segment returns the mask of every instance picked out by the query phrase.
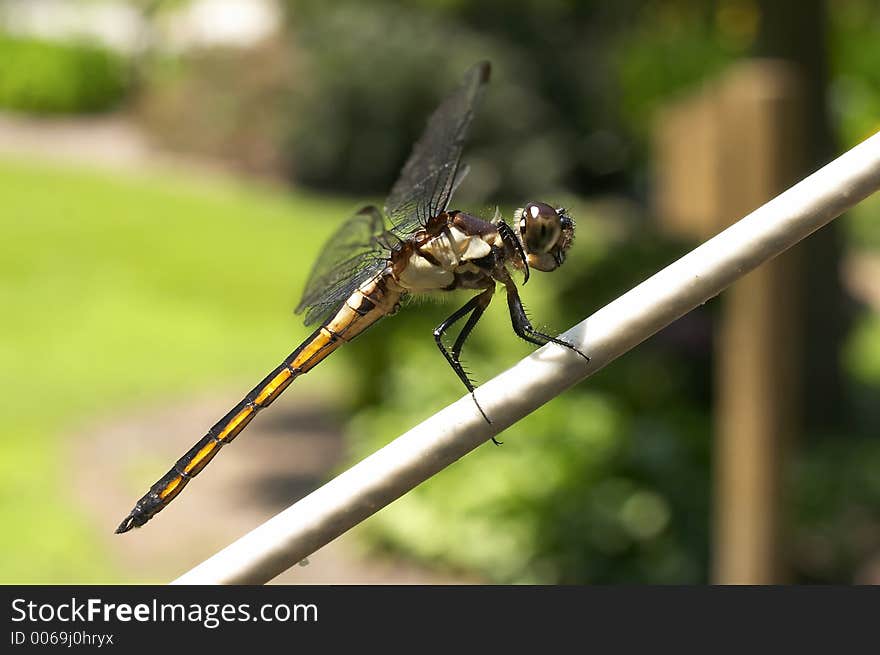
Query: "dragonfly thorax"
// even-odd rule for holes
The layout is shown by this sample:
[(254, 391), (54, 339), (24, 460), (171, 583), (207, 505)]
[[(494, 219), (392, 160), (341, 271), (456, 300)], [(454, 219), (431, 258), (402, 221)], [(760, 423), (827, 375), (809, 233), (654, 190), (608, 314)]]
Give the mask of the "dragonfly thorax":
[(426, 230), (421, 231), (392, 257), (395, 281), (403, 288), (413, 292), (423, 292), (461, 288), (482, 288), (484, 280), (491, 279), (494, 265), (493, 252), (503, 252), (503, 245), (497, 229), (493, 224), (462, 212), (443, 213), (429, 223)]

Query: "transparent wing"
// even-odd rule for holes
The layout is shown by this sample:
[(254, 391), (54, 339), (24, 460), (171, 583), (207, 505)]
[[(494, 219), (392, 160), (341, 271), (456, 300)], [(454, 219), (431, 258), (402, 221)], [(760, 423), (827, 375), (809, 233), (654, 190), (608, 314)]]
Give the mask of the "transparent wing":
[(387, 263), (389, 252), (386, 240), (381, 238), (385, 233), (385, 224), (381, 213), (376, 207), (368, 206), (363, 208), (343, 224), (329, 239), (316, 260), (305, 287), (302, 298), (295, 310), (298, 314), (305, 311), (304, 325), (311, 325), (323, 321), (345, 301), (363, 281), (381, 271)]
[(470, 170), (470, 166), (467, 164), (459, 165), (459, 166), (454, 179), (452, 183), (449, 195), (451, 201), (451, 197), (453, 196), (468, 174)]
[(396, 234), (405, 239), (426, 223), (428, 219), (446, 209), (454, 190), (461, 178), (457, 177), (462, 149), (467, 132), (473, 118), (476, 105), (490, 76), (490, 66), (488, 62), (481, 62), (467, 71), (460, 86), (442, 102), (429, 119), (425, 131), (415, 146), (386, 202), (386, 210)]

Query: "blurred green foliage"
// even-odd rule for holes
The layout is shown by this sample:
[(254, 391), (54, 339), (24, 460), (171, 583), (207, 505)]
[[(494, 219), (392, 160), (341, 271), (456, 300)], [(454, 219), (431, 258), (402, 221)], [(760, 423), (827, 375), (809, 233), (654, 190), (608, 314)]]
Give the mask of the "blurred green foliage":
[(880, 39), (876, 38), (880, 30), (880, 4), (864, 0), (836, 0), (829, 11), (831, 44), (830, 51), (833, 78), (829, 93), (830, 107), (844, 145), (852, 146), (880, 129)]
[[(274, 173), (312, 187), (378, 196), (388, 190), (432, 109), (472, 63), (485, 58), (494, 64), (492, 90), (481, 107), (467, 152), (480, 199), (515, 200), (532, 193), (563, 189), (581, 193), (620, 192), (641, 197), (646, 191), (648, 150), (655, 111), (671, 96), (692, 89), (753, 48), (760, 29), (760, 3), (756, 0), (718, 0), (708, 3), (685, 0), (620, 0), (614, 3), (591, 0), (457, 2), (380, 0), (366, 4), (352, 0), (326, 3), (315, 0), (286, 0), (289, 29), (282, 43), (265, 44), (252, 51), (213, 49), (175, 58), (161, 57), (148, 73), (142, 95), (147, 125), (165, 144), (241, 161), (247, 168)], [(880, 89), (876, 79), (880, 49), (874, 35), (880, 22), (880, 6), (867, 0), (838, 0), (828, 17), (831, 75), (830, 101), (844, 143), (852, 144), (877, 129)]]
[[(619, 84), (615, 90), (620, 96), (620, 110), (630, 136), (639, 146), (643, 159), (654, 128), (655, 112), (678, 94), (691, 92), (704, 80), (711, 78), (737, 57), (744, 55), (756, 36), (757, 25), (750, 21), (732, 35), (735, 29), (727, 25), (728, 21), (715, 18), (724, 11), (707, 3), (646, 3), (629, 29), (623, 30), (614, 44), (612, 60)], [(742, 11), (755, 11), (754, 2), (727, 3), (740, 5)]]
[[(637, 416), (599, 385), (570, 392), (503, 433), (501, 448), (487, 444), (388, 508), (369, 525), (377, 540), (421, 559), (482, 575), (494, 582), (516, 583), (651, 582), (694, 582), (702, 580), (707, 561), (705, 526), (688, 526), (695, 516), (705, 516), (708, 502), (707, 441), (701, 436), (702, 420), (696, 419), (690, 442), (680, 439), (685, 417)], [(353, 433), (395, 434), (400, 421), (383, 409), (362, 413), (352, 426)], [(361, 455), (379, 445), (376, 440), (361, 444)], [(402, 406), (393, 400), (399, 418)]]
[[(872, 386), (880, 390), (880, 317), (873, 315), (864, 317), (851, 336), (845, 356), (847, 368), (856, 381)], [(880, 406), (875, 410), (880, 413)]]
[(488, 58), (494, 66), (491, 90), (483, 102), (469, 143), (468, 158), (484, 197), (509, 198), (568, 186), (581, 189), (619, 173), (626, 163), (626, 153), (609, 99), (607, 69), (603, 64), (605, 36), (590, 17), (598, 3), (552, 3), (464, 3), (338, 2), (331, 5), (309, 0), (291, 1), (290, 24), (310, 76), (296, 109), (296, 127), (289, 145), (293, 178), (319, 187), (381, 193), (389, 188), (424, 125), (427, 116), (474, 62)]
[(317, 186), (379, 193), (390, 187), (427, 115), (470, 64), (485, 58), (494, 64), (492, 88), (480, 110), (468, 153), (487, 196), (505, 199), (562, 188), (583, 193), (638, 190), (654, 109), (673, 92), (694, 85), (746, 51), (755, 35), (754, 3), (639, 2), (563, 1), (551, 2), (404, 2), (385, 0), (368, 5), (347, 0), (329, 5), (311, 0), (290, 0), (290, 24), (310, 75), (308, 92), (297, 105), (297, 125), (290, 149), (295, 179)]
[[(797, 519), (791, 522), (790, 549), (787, 560), (797, 581), (815, 583), (839, 583), (843, 581), (876, 585), (879, 565), (877, 544), (880, 537), (880, 457), (880, 441), (877, 430), (880, 408), (876, 402), (880, 381), (878, 376), (872, 393), (870, 411), (874, 413), (874, 430), (860, 436), (845, 432), (826, 434), (822, 440), (813, 440), (810, 445), (793, 463), (791, 504), (790, 513)], [(875, 348), (880, 344), (878, 333)]]
[[(758, 0), (675, 1), (595, 0), (454, 2), (381, 0), (368, 4), (352, 1), (287, 0), (289, 29), (284, 42), (260, 46), (253, 52), (213, 49), (174, 59), (161, 58), (142, 89), (148, 124), (164, 143), (241, 161), (249, 168), (283, 174), (301, 185), (375, 196), (387, 192), (430, 112), (472, 63), (485, 58), (494, 64), (492, 87), (480, 110), (467, 152), (479, 198), (514, 200), (528, 194), (562, 189), (587, 194), (612, 191), (640, 196), (645, 193), (648, 150), (655, 111), (673, 95), (692, 89), (753, 48), (761, 25)], [(829, 15), (833, 107), (845, 142), (852, 144), (875, 129), (880, 92), (874, 82), (880, 49), (873, 38), (880, 8), (866, 0), (840, 0)]]
[(13, 37), (0, 33), (0, 108), (37, 114), (82, 113), (104, 111), (118, 106), (125, 96), (128, 86), (128, 71), (125, 59), (105, 49), (86, 43), (67, 44), (45, 41), (34, 38)]

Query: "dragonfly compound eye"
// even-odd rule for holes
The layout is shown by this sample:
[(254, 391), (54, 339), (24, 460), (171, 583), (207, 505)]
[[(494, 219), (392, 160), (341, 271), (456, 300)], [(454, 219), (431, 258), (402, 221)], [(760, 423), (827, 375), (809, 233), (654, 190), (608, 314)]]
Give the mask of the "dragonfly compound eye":
[(541, 271), (552, 271), (562, 263), (573, 236), (573, 223), (563, 209), (558, 210), (545, 203), (531, 201), (519, 213), (519, 231), (523, 246), (526, 252), (529, 265)]

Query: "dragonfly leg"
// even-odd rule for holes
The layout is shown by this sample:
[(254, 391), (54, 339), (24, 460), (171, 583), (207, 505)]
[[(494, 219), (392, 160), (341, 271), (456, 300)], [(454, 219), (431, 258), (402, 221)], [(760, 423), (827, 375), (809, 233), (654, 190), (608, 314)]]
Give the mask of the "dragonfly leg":
[(472, 300), (477, 302), (470, 316), (461, 330), (455, 342), (451, 351), (452, 356), (455, 360), (459, 360), (460, 354), (464, 344), (475, 326), (480, 319), (490, 303), (494, 292), (494, 285), (477, 296)]
[(509, 310), (513, 328), (516, 334), (528, 342), (541, 346), (549, 342), (562, 346), (575, 352), (589, 362), (591, 358), (569, 342), (546, 334), (534, 329), (523, 306), (514, 283), (505, 283)]
[[(491, 421), (480, 406), (475, 395), (475, 387), (460, 362), (460, 354), (464, 343), (483, 314), (491, 301), (494, 290), (494, 284), (483, 292), (474, 297), (440, 324), (434, 331), (435, 342), (443, 355), (470, 393), (478, 409), (485, 420), (491, 425)], [(445, 332), (455, 323), (468, 314), (470, 315), (455, 341), (451, 351), (444, 344), (442, 338)], [(493, 442), (499, 443), (493, 437)]]
[(511, 226), (502, 220), (497, 223), (498, 231), (507, 248), (516, 254), (519, 258), (522, 265), (524, 274), (523, 285), (527, 283), (530, 276), (530, 272), (527, 258), (522, 245)]

